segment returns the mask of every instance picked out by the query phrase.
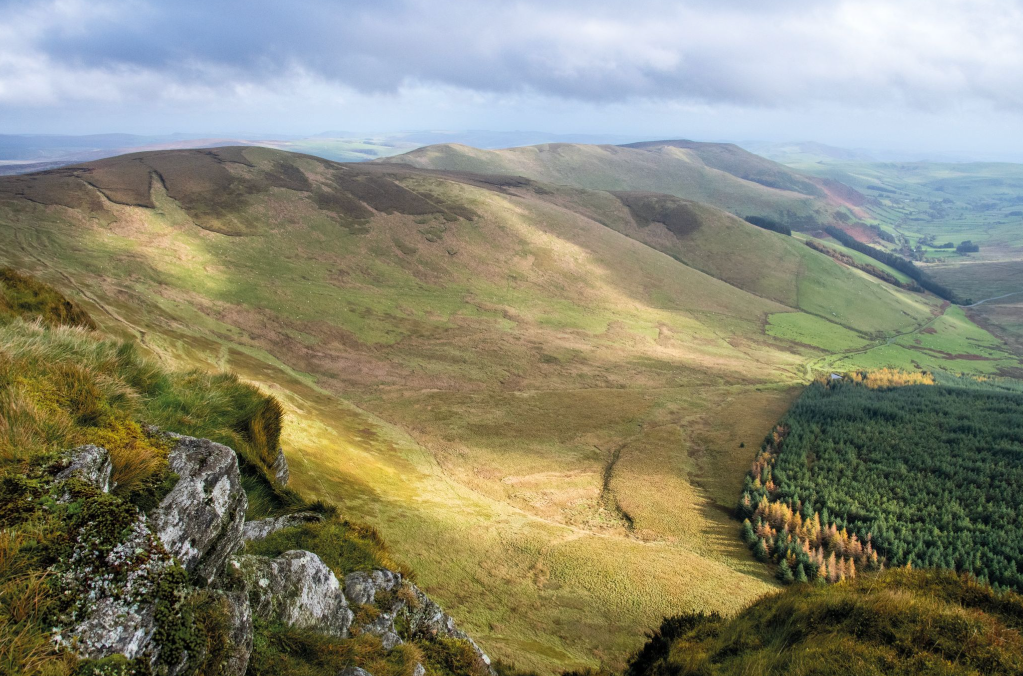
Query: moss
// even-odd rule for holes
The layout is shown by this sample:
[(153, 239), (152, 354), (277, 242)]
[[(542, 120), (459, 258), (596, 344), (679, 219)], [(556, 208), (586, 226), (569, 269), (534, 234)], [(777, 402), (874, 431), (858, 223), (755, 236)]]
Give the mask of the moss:
[(75, 676), (148, 676), (152, 674), (148, 660), (142, 657), (131, 660), (126, 659), (123, 655), (117, 654), (98, 660), (90, 660), (82, 662), (75, 673)]
[[(196, 609), (195, 604), (185, 602), (189, 591), (187, 573), (180, 566), (172, 566), (162, 575), (155, 592), (155, 619), (156, 629), (153, 640), (158, 649), (158, 665), (172, 666), (178, 664), (186, 654), (192, 662), (198, 656), (204, 655), (207, 639), (197, 622), (195, 617)], [(194, 669), (199, 664), (192, 664)]]
[(201, 643), (200, 652), (204, 657), (194, 664), (195, 676), (218, 676), (224, 663), (231, 656), (233, 649), (230, 634), (230, 613), (227, 601), (224, 597), (208, 591), (201, 591), (191, 595), (186, 602), (188, 611), (194, 620), (196, 629)]
[(41, 499), (47, 492), (44, 482), (38, 479), (31, 479), (25, 476), (9, 475), (0, 477), (0, 527), (10, 527), (28, 520), (39, 512)]
[(323, 674), (337, 674), (350, 666), (359, 666), (375, 676), (411, 676), (416, 664), (424, 661), (423, 653), (418, 645), (400, 645), (387, 652), (378, 637), (366, 634), (350, 639), (343, 640), (307, 631), (257, 621), (254, 634), (254, 646), (248, 670), (248, 676), (319, 676)]

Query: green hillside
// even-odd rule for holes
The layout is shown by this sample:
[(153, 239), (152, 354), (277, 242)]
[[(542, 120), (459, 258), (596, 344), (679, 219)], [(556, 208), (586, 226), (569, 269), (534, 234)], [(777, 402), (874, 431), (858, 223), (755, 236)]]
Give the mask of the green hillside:
[(736, 676), (747, 673), (768, 676), (804, 676), (840, 673), (852, 676), (930, 675), (967, 676), (1020, 673), (1023, 668), (1023, 642), (1020, 638), (1023, 598), (1014, 593), (1000, 594), (983, 585), (947, 572), (897, 570), (878, 576), (864, 576), (835, 585), (798, 585), (757, 602), (732, 620), (713, 616), (685, 615), (667, 619), (626, 670), (629, 676), (677, 675), (682, 676)]
[[(781, 235), (762, 230), (711, 207), (658, 196), (678, 221), (624, 195), (544, 184), (518, 178), (420, 170), (388, 164), (346, 165), (264, 148), (235, 148), (138, 154), (40, 174), (0, 179), (0, 259), (48, 280), (85, 306), (104, 330), (137, 337), (145, 349), (171, 365), (227, 368), (275, 393), (290, 418), (282, 441), (293, 454), (292, 483), (307, 496), (340, 502), (344, 513), (378, 527), (398, 559), (418, 571), (419, 581), (490, 653), (544, 671), (622, 661), (665, 614), (702, 610), (732, 614), (774, 587), (773, 577), (745, 549), (729, 516), (758, 443), (787, 409), (815, 364), (926, 360), (928, 367), (991, 372), (1018, 366), (988, 334), (927, 296), (898, 290)], [(808, 200), (756, 184), (761, 194)]]
[[(1019, 320), (1023, 288), (1023, 204), (1019, 195), (1023, 184), (1023, 165), (1007, 163), (874, 162), (832, 159), (809, 161), (791, 158), (792, 168), (824, 178), (840, 181), (854, 187), (871, 198), (856, 215), (865, 222), (880, 226), (898, 239), (898, 244), (920, 249), (924, 258), (923, 269), (937, 281), (963, 296), (986, 302), (969, 310), (970, 316), (1013, 346), (1017, 354), (1023, 354), (1023, 327)], [(954, 249), (935, 246), (950, 242), (956, 245), (967, 239), (981, 247), (978, 252), (960, 256)], [(875, 245), (891, 246), (877, 241)]]
[(455, 144), (427, 146), (404, 154), (378, 160), (384, 163), (402, 163), (422, 168), (524, 176), (541, 181), (590, 189), (624, 191), (646, 191), (667, 194), (716, 206), (736, 214), (770, 216), (787, 222), (794, 227), (829, 221), (831, 212), (855, 194), (844, 187), (806, 176), (729, 144), (704, 144), (685, 141), (668, 141), (620, 146), (558, 143), (497, 150), (483, 150)]

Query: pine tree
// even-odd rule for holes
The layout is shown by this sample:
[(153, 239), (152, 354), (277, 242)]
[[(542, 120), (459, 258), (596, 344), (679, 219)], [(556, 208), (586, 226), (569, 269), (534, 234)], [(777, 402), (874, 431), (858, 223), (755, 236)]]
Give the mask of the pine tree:
[(768, 557), (768, 552), (767, 547), (763, 538), (759, 538), (754, 548), (754, 554), (757, 559), (761, 561), (767, 561)]
[(795, 579), (787, 560), (783, 558), (780, 562), (778, 567), (777, 576), (779, 580), (786, 584), (792, 583)]
[(794, 578), (796, 582), (802, 583), (806, 583), (808, 580), (804, 567), (801, 562), (796, 568), (796, 572)]
[(753, 545), (757, 539), (751, 523), (749, 519), (745, 519), (742, 525), (742, 540), (748, 545)]

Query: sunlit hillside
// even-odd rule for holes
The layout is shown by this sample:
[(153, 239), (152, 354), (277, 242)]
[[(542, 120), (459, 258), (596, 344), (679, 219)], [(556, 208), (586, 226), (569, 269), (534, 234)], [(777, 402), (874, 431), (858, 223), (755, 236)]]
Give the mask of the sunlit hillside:
[[(516, 178), (426, 171), (392, 165), (346, 165), (267, 149), (237, 148), (132, 155), (36, 175), (0, 179), (0, 259), (36, 273), (80, 301), (107, 330), (134, 335), (167, 362), (228, 368), (271, 390), (286, 404), (293, 484), (307, 495), (326, 497), (380, 530), (396, 555), (417, 570), (420, 582), (491, 654), (544, 670), (622, 662), (664, 615), (699, 610), (734, 613), (776, 585), (770, 573), (746, 551), (729, 516), (756, 448), (816, 368), (869, 362), (989, 373), (1019, 365), (996, 340), (932, 296), (900, 290), (812, 250), (796, 239), (757, 228), (715, 208), (660, 195), (655, 201), (675, 216), (660, 216), (635, 195), (584, 190)], [(816, 199), (744, 181), (741, 197), (789, 209)]]

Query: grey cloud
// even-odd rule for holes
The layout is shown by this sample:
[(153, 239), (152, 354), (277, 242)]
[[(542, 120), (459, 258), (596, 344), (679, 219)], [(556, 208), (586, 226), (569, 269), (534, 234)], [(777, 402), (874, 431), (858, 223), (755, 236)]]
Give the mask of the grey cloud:
[(34, 77), (54, 80), (39, 96), (75, 97), (72, 86), (62, 82), (82, 72), (127, 98), (159, 90), (161, 83), (216, 90), (250, 85), (274, 87), (298, 74), (365, 93), (395, 92), (405, 86), (434, 85), (493, 93), (527, 94), (599, 103), (654, 99), (773, 107), (821, 102), (845, 102), (867, 107), (893, 102), (920, 108), (939, 108), (966, 99), (1009, 109), (1023, 107), (1023, 3), (1019, 0), (852, 2), (777, 0), (699, 0), (694, 2), (538, 0), (502, 3), (464, 0), (248, 1), (65, 0), (41, 2), (0, 2), (14, 46), (0, 47), (0, 103), (17, 99), (17, 92), (3, 81), (19, 82), (17, 70), (34, 68)]

